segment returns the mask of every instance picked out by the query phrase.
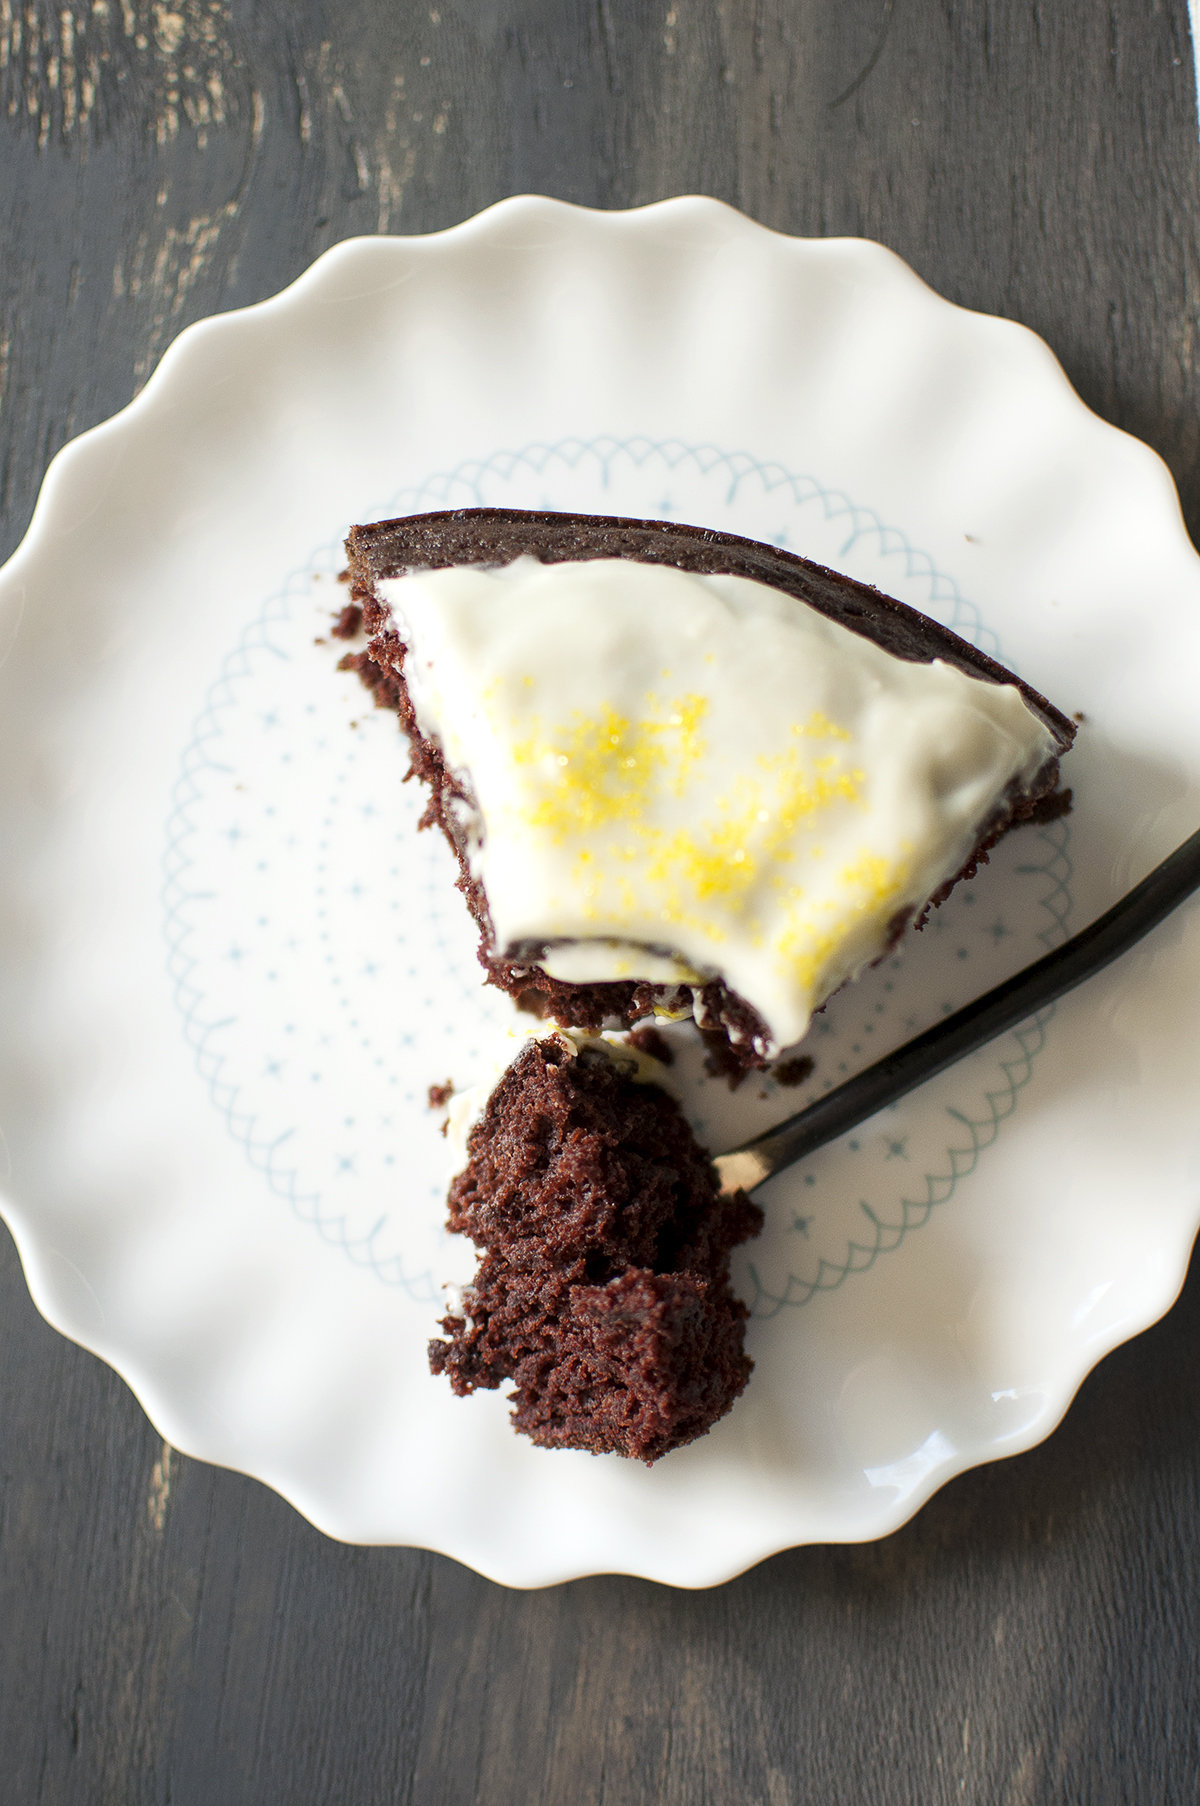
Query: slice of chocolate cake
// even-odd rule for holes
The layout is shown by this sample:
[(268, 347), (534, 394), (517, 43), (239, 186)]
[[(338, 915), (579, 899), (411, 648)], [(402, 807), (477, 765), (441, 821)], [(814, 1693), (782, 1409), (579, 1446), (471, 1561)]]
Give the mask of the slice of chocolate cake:
[(540, 1446), (619, 1454), (650, 1462), (704, 1433), (731, 1408), (753, 1368), (743, 1349), (746, 1309), (730, 1290), (729, 1251), (762, 1227), (762, 1212), (742, 1194), (722, 1199), (712, 1163), (694, 1139), (674, 1099), (650, 1079), (656, 1062), (641, 1052), (558, 1034), (527, 1041), (496, 1083), (466, 1140), (466, 1160), (449, 1193), (449, 1227), (470, 1237), (481, 1252), (477, 1274), (464, 1295), (464, 1313), (443, 1318), (447, 1339), (430, 1342), (430, 1364), (461, 1395), (513, 1381), (513, 1425)]
[(356, 526), (348, 538), (353, 606), (362, 607), (370, 652), (350, 656), (382, 705), (395, 708), (412, 746), (412, 769), (431, 789), (425, 821), (442, 827), (460, 860), (461, 886), (481, 932), (480, 956), (492, 981), (513, 995), (540, 992), (553, 1019), (592, 1030), (654, 1014), (694, 1014), (701, 1027), (722, 1029), (741, 1063), (758, 1066), (802, 1037), (814, 1010), (970, 875), (1009, 828), (1065, 811), (1070, 795), (1057, 791), (1059, 755), (1071, 745), (1074, 726), (1038, 693), (946, 629), (875, 590), (768, 545), (673, 523), (475, 509)]

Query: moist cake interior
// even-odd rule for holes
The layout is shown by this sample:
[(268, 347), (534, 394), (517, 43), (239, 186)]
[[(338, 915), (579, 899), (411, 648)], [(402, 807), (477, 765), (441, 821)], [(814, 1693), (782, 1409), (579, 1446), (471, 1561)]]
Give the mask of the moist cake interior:
[(449, 1227), (473, 1240), (481, 1258), (462, 1313), (443, 1319), (445, 1338), (430, 1342), (430, 1364), (460, 1395), (512, 1381), (512, 1424), (539, 1446), (618, 1454), (650, 1463), (701, 1435), (726, 1413), (745, 1386), (753, 1366), (744, 1349), (745, 1307), (730, 1289), (729, 1251), (761, 1230), (763, 1212), (742, 1193), (722, 1198), (711, 1161), (696, 1142), (674, 1099), (656, 1085), (638, 1082), (609, 1054), (558, 1035), (529, 1041), (501, 1077), (468, 1139), (468, 1160), (449, 1192)]

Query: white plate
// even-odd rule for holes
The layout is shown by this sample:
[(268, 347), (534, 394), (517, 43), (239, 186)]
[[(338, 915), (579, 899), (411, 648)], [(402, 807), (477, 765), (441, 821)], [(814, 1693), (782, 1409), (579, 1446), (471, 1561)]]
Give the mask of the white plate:
[(885, 1534), (953, 1473), (1041, 1439), (1099, 1355), (1158, 1316), (1176, 1295), (1200, 1213), (1199, 1039), (1194, 1032), (1200, 913), (1187, 908), (1102, 978), (765, 1190), (769, 1228), (737, 1261), (757, 1368), (746, 1395), (711, 1435), (654, 1467), (534, 1449), (510, 1431), (501, 1395), (458, 1401), (425, 1368), (442, 1283), (470, 1271), (469, 1252), (441, 1232), (444, 1151), (427, 1086), (475, 1077), (509, 1006), (483, 988), (445, 848), (422, 835), (394, 721), (370, 712), (327, 638), (342, 533), (353, 519), (475, 501), (678, 517), (786, 543), (915, 603), (992, 649), (1084, 723), (1068, 768), (1078, 801), (1069, 825), (1020, 833), (901, 957), (838, 998), (811, 1046), (819, 1064), (807, 1091), (691, 1083), (693, 1114), (714, 1147), (761, 1126), (1081, 926), (1182, 839), (1200, 817), (1200, 574), (1167, 473), (1151, 452), (1088, 414), (1042, 343), (1017, 326), (953, 309), (879, 246), (783, 239), (701, 198), (613, 215), (521, 198), (439, 236), (344, 243), (275, 300), (185, 331), (132, 407), (68, 447), (51, 466), (28, 538), (0, 577), (4, 844), (14, 865), (0, 947), (4, 1034), (0, 1113), (12, 1158), (6, 1211), (41, 1311), (121, 1371), (172, 1444), (264, 1479), (335, 1537), (433, 1547), (518, 1586), (610, 1569), (688, 1586), (717, 1582), (784, 1545)]

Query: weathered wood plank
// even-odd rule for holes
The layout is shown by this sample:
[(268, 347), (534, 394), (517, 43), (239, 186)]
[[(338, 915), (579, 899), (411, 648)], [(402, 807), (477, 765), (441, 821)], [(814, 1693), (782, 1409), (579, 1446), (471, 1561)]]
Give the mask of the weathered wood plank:
[[(1050, 1444), (1027, 1456), (962, 1478), (885, 1544), (791, 1552), (718, 1591), (693, 1596), (610, 1577), (531, 1595), (505, 1593), (437, 1556), (333, 1546), (260, 1486), (166, 1453), (120, 1381), (39, 1322), (6, 1239), (0, 1264), (0, 1773), (13, 1800), (191, 1806), (324, 1800), (435, 1806), (529, 1802), (695, 1802), (1180, 1800), (1194, 1793), (1200, 1726), (1191, 1652), (1200, 1640), (1195, 1550), (1200, 1530), (1200, 1273), (1165, 1323), (1103, 1364)], [(891, 245), (951, 299), (1021, 319), (1046, 335), (1091, 406), (1154, 443), (1174, 470), (1193, 532), (1200, 530), (1200, 401), (1195, 364), (1200, 176), (1184, 0), (940, 0), (561, 0), (335, 8), (298, 0), (38, 3), (0, 11), (0, 553), (24, 531), (47, 459), (68, 437), (127, 402), (183, 324), (274, 292), (331, 243), (356, 232), (435, 230), (522, 189), (611, 208), (694, 190), (717, 194), (783, 231), (870, 234)]]

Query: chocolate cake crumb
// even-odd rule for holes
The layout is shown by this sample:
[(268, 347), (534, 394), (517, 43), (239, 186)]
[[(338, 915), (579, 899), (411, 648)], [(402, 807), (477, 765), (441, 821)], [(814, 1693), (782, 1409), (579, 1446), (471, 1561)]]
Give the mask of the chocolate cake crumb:
[(771, 1076), (778, 1085), (791, 1088), (800, 1086), (809, 1078), (816, 1066), (812, 1056), (794, 1056), (777, 1063), (770, 1070)]
[(352, 602), (346, 604), (341, 610), (331, 631), (334, 637), (345, 640), (353, 640), (362, 631), (363, 612), (358, 604)]
[(762, 1211), (742, 1193), (722, 1199), (712, 1163), (698, 1145), (673, 1099), (656, 1086), (637, 1083), (606, 1055), (556, 1036), (528, 1043), (502, 1077), (468, 1140), (469, 1162), (450, 1187), (449, 1228), (470, 1237), (482, 1255), (462, 1313), (441, 1319), (446, 1338), (429, 1343), (430, 1365), (460, 1396), (512, 1380), (512, 1424), (539, 1446), (618, 1454), (650, 1463), (704, 1433), (731, 1408), (753, 1370), (743, 1346), (747, 1310), (730, 1289), (729, 1250), (762, 1229)]
[(637, 1026), (628, 1036), (629, 1042), (641, 1052), (669, 1067), (674, 1063), (674, 1050), (664, 1034), (652, 1024), (645, 1023)]
[[(371, 651), (344, 654), (338, 663), (338, 670), (354, 671), (371, 694), (376, 708), (395, 711), (399, 708), (400, 684), (395, 673), (385, 669), (372, 658)], [(410, 766), (409, 776), (414, 775)]]
[(726, 1078), (730, 1091), (736, 1091), (747, 1075), (750, 1068), (738, 1048), (732, 1045), (725, 1035), (719, 1031), (711, 1029), (701, 1029), (700, 1033), (707, 1049), (704, 1061), (704, 1069), (712, 1078)]
[(431, 1110), (446, 1107), (454, 1093), (454, 1086), (452, 1081), (448, 1079), (445, 1083), (440, 1085), (435, 1084), (428, 1087), (428, 1106)]
[(1073, 804), (1073, 790), (1069, 788), (1057, 790), (1035, 800), (1022, 819), (1026, 822), (1038, 825), (1044, 825), (1064, 817), (1071, 812)]

